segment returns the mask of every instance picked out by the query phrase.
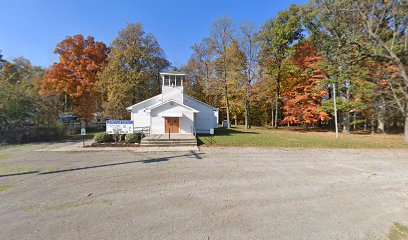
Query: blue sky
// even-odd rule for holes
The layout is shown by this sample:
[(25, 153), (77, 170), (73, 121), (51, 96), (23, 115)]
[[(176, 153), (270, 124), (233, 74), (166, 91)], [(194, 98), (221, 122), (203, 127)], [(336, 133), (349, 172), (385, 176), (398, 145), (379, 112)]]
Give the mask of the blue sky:
[(119, 30), (125, 27), (130, 22), (141, 22), (146, 32), (151, 32), (156, 36), (167, 57), (173, 65), (178, 66), (186, 63), (192, 51), (191, 46), (207, 36), (212, 22), (219, 16), (227, 15), (233, 18), (236, 24), (245, 21), (255, 22), (259, 27), (268, 19), (275, 16), (278, 12), (285, 9), (292, 3), (299, 4), (307, 2), (307, 0), (254, 0), (250, 1), (216, 0), (195, 1), (181, 0), (166, 1), (162, 0), (146, 0), (142, 1), (132, 0), (99, 1), (95, 0), (72, 0), (68, 1), (56, 0), (18, 0), (12, 1), (0, 0), (0, 16), (2, 16), (2, 23), (0, 27), (0, 48), (5, 58), (9, 60), (15, 57), (22, 56), (27, 58), (35, 65), (46, 67), (59, 59), (53, 52), (55, 45), (67, 36), (78, 34), (94, 36), (97, 41), (102, 41), (109, 45), (116, 36)]

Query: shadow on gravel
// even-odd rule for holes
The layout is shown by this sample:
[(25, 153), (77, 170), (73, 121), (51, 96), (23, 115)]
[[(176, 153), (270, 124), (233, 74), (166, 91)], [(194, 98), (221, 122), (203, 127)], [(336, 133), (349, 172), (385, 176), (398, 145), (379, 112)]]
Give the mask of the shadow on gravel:
[(187, 157), (191, 156), (195, 158), (196, 159), (202, 159), (201, 155), (205, 153), (197, 153), (191, 150), (189, 154), (178, 155), (176, 156), (166, 157), (156, 158), (144, 160), (131, 161), (114, 163), (97, 165), (82, 167), (76, 168), (64, 169), (52, 171), (42, 172), (36, 171), (26, 172), (16, 173), (4, 175), (0, 175), (0, 178), (3, 177), (17, 176), (20, 175), (31, 174), (44, 175), (58, 173), (69, 172), (81, 170), (100, 168), (114, 166), (124, 165), (136, 163), (146, 163), (144, 164), (154, 163), (165, 162), (170, 160), (174, 158), (183, 157)]
[(32, 174), (39, 173), (39, 171), (30, 171), (26, 172), (22, 172), (18, 173), (6, 174), (0, 175), (0, 178), (4, 177), (17, 176), (21, 175)]

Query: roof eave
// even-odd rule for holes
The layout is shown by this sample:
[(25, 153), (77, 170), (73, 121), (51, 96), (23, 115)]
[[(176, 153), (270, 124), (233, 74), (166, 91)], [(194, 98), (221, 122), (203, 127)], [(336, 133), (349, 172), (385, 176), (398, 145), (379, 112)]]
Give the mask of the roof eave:
[(173, 102), (187, 109), (188, 109), (194, 113), (198, 113), (199, 111), (193, 108), (179, 102), (172, 99), (171, 99), (169, 100), (168, 100), (159, 104), (157, 104), (153, 106), (146, 108), (147, 110), (151, 110), (166, 104), (172, 102)]

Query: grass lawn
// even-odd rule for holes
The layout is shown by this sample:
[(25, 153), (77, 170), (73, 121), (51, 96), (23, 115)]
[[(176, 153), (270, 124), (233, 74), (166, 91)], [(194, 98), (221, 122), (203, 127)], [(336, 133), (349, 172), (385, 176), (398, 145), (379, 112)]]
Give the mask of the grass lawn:
[[(254, 127), (251, 129), (246, 129), (242, 126), (230, 129), (220, 128), (215, 130), (215, 134), (212, 138), (213, 146), (232, 146), (247, 147), (251, 146), (270, 147), (289, 147), (312, 148), (408, 148), (408, 144), (404, 144), (403, 135), (391, 134), (340, 134), (339, 140), (335, 140), (335, 132), (297, 131), (285, 128), (277, 129), (270, 129), (262, 127)], [(198, 141), (200, 145), (210, 146), (211, 137), (208, 135), (200, 135)]]
[[(82, 140), (82, 138), (81, 134), (68, 134), (64, 136), (63, 139), (70, 140)], [(93, 139), (95, 134), (99, 133), (97, 132), (92, 132), (90, 133), (86, 133), (85, 137), (86, 141), (88, 139)]]
[(0, 192), (5, 191), (9, 189), (13, 188), (16, 186), (6, 185), (0, 185)]

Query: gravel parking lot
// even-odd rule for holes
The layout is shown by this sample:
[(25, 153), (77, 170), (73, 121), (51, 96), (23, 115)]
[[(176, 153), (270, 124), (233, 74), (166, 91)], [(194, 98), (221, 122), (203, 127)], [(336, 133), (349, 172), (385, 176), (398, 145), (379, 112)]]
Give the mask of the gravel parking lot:
[(0, 239), (206, 239), (385, 239), (394, 221), (408, 226), (408, 150), (402, 150), (258, 149), (252, 148), (242, 149), (206, 148), (199, 151), (178, 152), (136, 153), (131, 151), (61, 152), (35, 151), (58, 145), (35, 144), (0, 148), (0, 186), (10, 186), (0, 193)]

